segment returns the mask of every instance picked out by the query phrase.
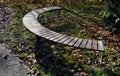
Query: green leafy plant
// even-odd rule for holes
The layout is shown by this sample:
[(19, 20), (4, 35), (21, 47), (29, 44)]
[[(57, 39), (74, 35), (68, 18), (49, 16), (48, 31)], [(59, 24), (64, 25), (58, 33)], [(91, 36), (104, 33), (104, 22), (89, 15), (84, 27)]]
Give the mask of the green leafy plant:
[(69, 46), (64, 46), (64, 50), (70, 51), (69, 50), (72, 48)]
[(111, 15), (111, 11), (110, 10), (107, 6), (108, 5), (104, 5), (103, 7), (102, 5), (102, 12), (101, 10), (100, 14), (103, 18), (107, 18)]
[(107, 1), (105, 0), (104, 3), (103, 7), (102, 5), (102, 10), (100, 14), (104, 19), (105, 25), (103, 26), (107, 26), (109, 30), (114, 31), (112, 32), (119, 33), (120, 31), (119, 32), (120, 29), (120, 25), (119, 27), (120, 23), (120, 19), (119, 21), (120, 16), (119, 12), (120, 14), (120, 1), (119, 0), (115, 1), (117, 0), (109, 0)]
[(28, 54), (26, 53), (21, 53), (19, 57), (22, 59), (27, 59)]

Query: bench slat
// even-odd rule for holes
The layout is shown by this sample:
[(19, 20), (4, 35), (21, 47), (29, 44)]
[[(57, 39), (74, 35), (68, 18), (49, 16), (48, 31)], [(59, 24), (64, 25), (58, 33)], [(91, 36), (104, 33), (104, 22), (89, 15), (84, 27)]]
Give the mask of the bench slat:
[(70, 38), (70, 36), (66, 36), (66, 37), (58, 41), (60, 43), (62, 43), (66, 40)]
[(49, 38), (49, 40), (53, 40), (58, 38), (64, 35), (60, 34), (58, 35), (57, 35), (53, 37)]
[(98, 41), (97, 40), (93, 40), (92, 44), (92, 48), (93, 50), (97, 50), (97, 49), (98, 45), (97, 47), (98, 43), (97, 44)]
[(44, 36), (50, 34), (48, 30), (44, 31), (46, 30), (41, 31), (43, 30), (40, 30), (36, 32), (39, 36)]
[(48, 30), (44, 29), (38, 30), (40, 29), (34, 28), (33, 29), (29, 29), (30, 31), (38, 35), (38, 36), (42, 36), (40, 35), (48, 32)]
[(65, 37), (66, 37), (66, 35), (62, 35), (62, 36), (53, 40), (53, 41), (57, 42)]
[(98, 50), (104, 51), (104, 49), (105, 51), (104, 46), (102, 41), (98, 41)]
[(76, 47), (78, 47), (82, 41), (82, 39), (78, 39), (78, 41), (73, 45)]
[(91, 49), (92, 44), (92, 40), (88, 40), (86, 47), (87, 49)]
[(44, 38), (48, 39), (53, 38), (58, 35), (60, 34), (58, 33), (54, 33), (56, 34), (53, 34)]
[(73, 46), (78, 39), (79, 38), (75, 38), (67, 45), (69, 45)]
[(36, 28), (45, 29), (47, 28), (45, 28), (39, 24), (34, 25), (36, 26), (30, 24), (26, 27), (30, 29)]
[(79, 47), (81, 48), (85, 48), (87, 41), (85, 38), (80, 45)]
[(48, 34), (44, 35), (41, 36), (45, 38), (58, 33), (54, 32), (48, 32)]
[(64, 44), (68, 44), (72, 39), (73, 41), (74, 37), (71, 37), (64, 42), (62, 43)]

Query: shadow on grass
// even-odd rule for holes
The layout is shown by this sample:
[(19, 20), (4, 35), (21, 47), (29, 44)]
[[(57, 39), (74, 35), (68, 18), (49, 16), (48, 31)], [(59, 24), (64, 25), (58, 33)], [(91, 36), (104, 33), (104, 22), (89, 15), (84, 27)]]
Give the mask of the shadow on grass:
[(36, 37), (38, 38), (36, 41), (36, 48), (34, 49), (36, 49), (35, 53), (36, 59), (38, 63), (40, 66), (40, 68), (39, 69), (43, 71), (45, 74), (45, 75), (49, 76), (47, 75), (52, 76), (73, 76), (73, 74), (69, 71), (68, 67), (70, 66), (66, 66), (64, 58), (56, 56), (53, 52), (53, 49), (51, 47), (52, 42), (51, 42), (47, 40), (41, 39), (40, 37)]
[[(81, 76), (81, 72), (83, 71), (89, 74), (89, 75), (96, 76), (105, 76), (103, 75), (110, 76), (117, 76), (117, 74), (115, 74), (115, 73), (110, 70), (112, 69), (107, 68), (103, 68), (106, 66), (102, 64), (101, 63), (100, 67), (98, 62), (98, 68), (96, 67), (93, 68), (94, 64), (93, 62), (91, 65), (86, 62), (83, 61), (83, 64), (81, 63), (80, 62), (77, 68), (81, 68), (81, 71), (76, 70), (75, 67), (73, 69), (74, 64), (75, 64), (77, 63), (67, 64), (68, 62), (66, 60), (61, 54), (65, 54), (64, 52), (56, 54), (55, 51), (60, 52), (62, 51), (62, 49), (59, 51), (56, 50), (52, 48), (52, 45), (55, 45), (55, 43), (54, 43), (50, 41), (43, 39), (39, 37), (37, 37), (36, 43), (35, 47), (36, 46), (35, 50), (36, 49), (35, 53), (36, 59), (38, 63), (40, 66), (39, 70), (42, 70), (40, 71), (41, 76)], [(72, 71), (71, 70), (71, 69), (75, 70), (74, 72)], [(44, 75), (41, 74), (42, 73), (44, 72)], [(67, 57), (70, 58), (70, 55)], [(58, 44), (57, 42), (56, 45), (57, 44)], [(86, 76), (88, 76), (87, 74)]]

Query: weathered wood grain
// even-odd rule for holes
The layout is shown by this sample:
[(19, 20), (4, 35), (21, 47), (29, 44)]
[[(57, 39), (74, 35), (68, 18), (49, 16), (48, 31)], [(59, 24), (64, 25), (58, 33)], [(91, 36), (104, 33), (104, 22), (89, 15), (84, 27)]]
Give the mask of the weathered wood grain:
[(58, 34), (60, 35), (57, 35), (53, 37), (49, 38), (49, 40), (53, 40), (58, 38), (64, 35), (62, 34)]
[(82, 41), (82, 39), (78, 39), (78, 40), (74, 45), (75, 47), (79, 47), (79, 46)]
[(44, 38), (48, 39), (54, 37), (57, 35), (59, 35), (59, 33), (54, 33), (56, 34), (53, 34)]
[(73, 46), (78, 39), (79, 38), (75, 38), (67, 45)]
[(81, 48), (85, 48), (86, 46), (87, 40), (85, 38), (80, 45), (79, 47)]
[(62, 35), (62, 36), (53, 40), (53, 41), (57, 42), (65, 37), (66, 37), (66, 35)]
[(68, 38), (65, 42), (64, 40), (63, 44), (68, 44), (72, 39), (73, 41), (74, 37), (72, 37)]
[(99, 50), (97, 49), (98, 45), (97, 40), (94, 40), (93, 38), (92, 47), (93, 50)]
[(70, 36), (66, 36), (66, 37), (58, 41), (60, 43), (64, 43), (64, 41), (70, 38)]
[(42, 37), (46, 37), (45, 38), (50, 36), (56, 34), (56, 32), (48, 32), (46, 35), (42, 35)]
[(98, 50), (104, 51), (105, 49), (102, 41), (100, 39), (98, 42)]
[(87, 49), (91, 49), (92, 47), (92, 40), (88, 40), (87, 43), (86, 47)]

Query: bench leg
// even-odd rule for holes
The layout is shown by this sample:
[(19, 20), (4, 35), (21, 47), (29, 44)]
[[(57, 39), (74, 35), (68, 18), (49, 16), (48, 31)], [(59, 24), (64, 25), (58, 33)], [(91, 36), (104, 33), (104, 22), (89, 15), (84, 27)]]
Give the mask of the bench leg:
[(40, 45), (41, 43), (41, 37), (37, 35), (36, 38), (36, 45)]
[(41, 45), (41, 37), (36, 35), (36, 39), (35, 46), (36, 50), (37, 48), (38, 50)]

